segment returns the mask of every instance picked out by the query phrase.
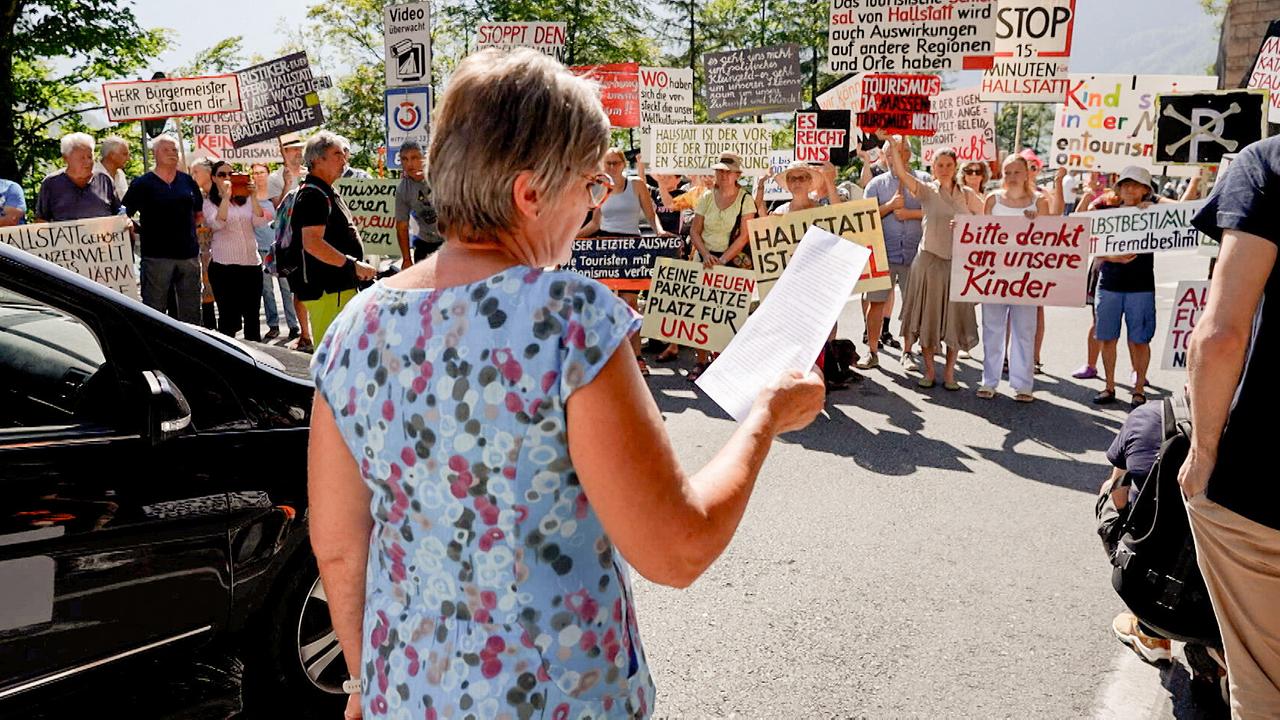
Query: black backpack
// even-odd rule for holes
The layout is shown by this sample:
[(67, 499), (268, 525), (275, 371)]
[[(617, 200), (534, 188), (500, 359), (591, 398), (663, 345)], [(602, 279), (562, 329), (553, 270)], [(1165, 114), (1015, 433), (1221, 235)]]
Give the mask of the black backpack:
[(1163, 442), (1155, 463), (1121, 525), (1119, 541), (1112, 557), (1112, 586), (1141, 623), (1168, 639), (1221, 647), (1221, 636), (1203, 577), (1196, 562), (1196, 552), (1178, 479), (1179, 471), (1189, 453), (1191, 428), (1190, 412), (1183, 397), (1164, 400)]

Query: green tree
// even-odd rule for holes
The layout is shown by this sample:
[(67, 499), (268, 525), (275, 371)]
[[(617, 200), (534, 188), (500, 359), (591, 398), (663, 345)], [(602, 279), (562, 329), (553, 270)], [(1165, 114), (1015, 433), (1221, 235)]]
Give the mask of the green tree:
[(998, 154), (1004, 154), (1018, 152), (1025, 148), (1030, 148), (1040, 155), (1046, 152), (1053, 133), (1054, 111), (1052, 105), (1027, 103), (1023, 104), (1021, 141), (1022, 147), (1014, 147), (1017, 131), (1018, 103), (1001, 103), (996, 118), (996, 137)]
[[(70, 131), (86, 128), (80, 113), (101, 104), (97, 82), (128, 77), (137, 72), (169, 45), (163, 30), (142, 30), (126, 0), (4, 0), (0, 7), (0, 176), (33, 182), (33, 174), (58, 156), (58, 142), (50, 135), (50, 130)], [(66, 71), (55, 70), (54, 60), (69, 59), (71, 67)]]

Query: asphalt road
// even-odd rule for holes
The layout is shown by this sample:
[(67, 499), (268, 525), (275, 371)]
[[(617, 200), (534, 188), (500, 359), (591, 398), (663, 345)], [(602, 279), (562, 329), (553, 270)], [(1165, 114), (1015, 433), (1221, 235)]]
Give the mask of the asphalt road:
[[(1158, 669), (1145, 665), (1111, 636), (1110, 619), (1124, 607), (1110, 589), (1108, 564), (1093, 528), (1095, 491), (1109, 472), (1104, 453), (1127, 412), (1127, 404), (1100, 411), (1088, 402), (1102, 382), (1071, 380), (1068, 375), (1082, 363), (1089, 317), (1085, 310), (1050, 309), (1044, 352), (1046, 374), (1038, 377), (1035, 404), (1015, 404), (1006, 385), (992, 402), (975, 398), (979, 360), (961, 362), (963, 391), (919, 390), (892, 350), (882, 355), (883, 368), (858, 386), (831, 394), (825, 413), (810, 427), (775, 444), (738, 534), (721, 559), (688, 590), (671, 590), (634, 578), (641, 634), (658, 690), (656, 718), (1122, 718), (1129, 720), (1226, 717), (1220, 705), (1193, 701), (1181, 666)], [(133, 664), (120, 679), (105, 676), (30, 708), (27, 718), (65, 717), (72, 704), (98, 708), (114, 705), (142, 718), (238, 718), (238, 659), (214, 648), (183, 662)], [(732, 431), (733, 423), (674, 369), (656, 365), (650, 382), (684, 466), (692, 471), (710, 458)], [(1157, 262), (1159, 327), (1164, 329), (1176, 280), (1205, 277), (1207, 260), (1185, 254)], [(1155, 370), (1153, 399), (1184, 382), (1184, 374)], [(842, 336), (859, 336), (862, 324), (846, 311)], [(1122, 399), (1127, 400), (1128, 360), (1121, 350)], [(300, 370), (308, 357), (274, 350)], [(1164, 337), (1158, 334), (1152, 350), (1158, 364)]]

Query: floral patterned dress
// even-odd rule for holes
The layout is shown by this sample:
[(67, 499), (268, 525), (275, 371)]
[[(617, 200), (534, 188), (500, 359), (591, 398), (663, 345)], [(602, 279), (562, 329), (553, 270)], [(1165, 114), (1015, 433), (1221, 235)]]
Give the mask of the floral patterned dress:
[(616, 553), (575, 474), (567, 443), (565, 403), (573, 391), (589, 383), (640, 321), (637, 315), (599, 283), (574, 274), (514, 266), (481, 281), (442, 290), (390, 288), (380, 283), (356, 297), (333, 324), (315, 353), (311, 370), (373, 495), (363, 632), (363, 699), (366, 718), (497, 719), (647, 718), (653, 710), (654, 689), (639, 638), (625, 561)]

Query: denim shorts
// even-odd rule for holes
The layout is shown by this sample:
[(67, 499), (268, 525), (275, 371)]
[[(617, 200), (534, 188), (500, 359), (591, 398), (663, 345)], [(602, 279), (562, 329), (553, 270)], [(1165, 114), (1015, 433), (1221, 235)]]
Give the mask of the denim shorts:
[(1126, 326), (1128, 342), (1139, 344), (1149, 344), (1155, 335), (1156, 317), (1155, 292), (1118, 292), (1097, 288), (1095, 305), (1095, 338), (1100, 341), (1111, 341), (1120, 339), (1122, 318)]

